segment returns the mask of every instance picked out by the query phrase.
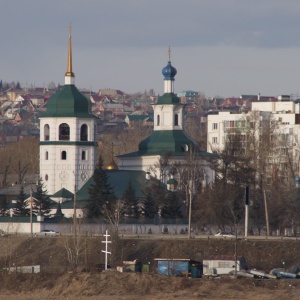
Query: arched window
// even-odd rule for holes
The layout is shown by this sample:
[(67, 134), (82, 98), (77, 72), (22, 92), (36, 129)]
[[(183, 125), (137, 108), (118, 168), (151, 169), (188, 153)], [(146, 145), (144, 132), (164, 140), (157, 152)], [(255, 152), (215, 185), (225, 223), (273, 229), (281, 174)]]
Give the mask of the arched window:
[(47, 141), (49, 140), (50, 132), (50, 128), (48, 124), (45, 124), (44, 127), (44, 140)]
[(62, 160), (66, 160), (67, 158), (67, 152), (66, 151), (62, 151), (61, 154), (61, 158)]
[(80, 141), (87, 141), (88, 135), (88, 128), (86, 124), (84, 124), (81, 126), (80, 133)]
[(178, 126), (178, 114), (175, 114), (175, 126)]
[(86, 160), (86, 151), (82, 151), (81, 155), (81, 159), (84, 160)]
[(48, 155), (49, 157), (48, 152), (49, 151), (46, 151), (45, 154), (45, 160), (48, 160)]
[(60, 123), (59, 130), (59, 140), (70, 140), (70, 128), (68, 124), (64, 123), (62, 123), (61, 125)]
[(157, 115), (157, 126), (160, 126), (160, 115)]

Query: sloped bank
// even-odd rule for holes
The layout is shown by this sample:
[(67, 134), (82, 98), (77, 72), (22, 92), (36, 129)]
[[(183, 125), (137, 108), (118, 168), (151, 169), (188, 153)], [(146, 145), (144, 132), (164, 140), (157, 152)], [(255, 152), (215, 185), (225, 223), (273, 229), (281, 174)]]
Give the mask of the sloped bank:
[[(300, 263), (300, 241), (296, 240), (239, 240), (236, 245), (234, 239), (193, 239), (189, 240), (185, 239), (139, 239), (128, 238), (124, 239), (112, 240), (112, 244), (109, 247), (112, 254), (109, 258), (109, 264), (113, 267), (121, 265), (123, 260), (132, 260), (137, 259), (144, 263), (149, 263), (153, 266), (155, 258), (190, 258), (197, 261), (201, 261), (213, 255), (234, 255), (236, 250), (238, 256), (244, 256), (246, 259), (250, 268), (254, 268), (269, 271), (274, 268), (278, 268), (283, 266), (287, 267)], [(41, 265), (43, 272), (52, 273), (64, 272), (71, 269), (68, 262), (67, 250), (72, 249), (72, 243), (68, 245), (70, 237), (53, 237), (41, 238), (39, 237), (31, 238), (19, 236), (0, 237), (0, 267), (30, 265)], [(104, 264), (104, 254), (100, 252), (104, 248), (103, 237), (80, 237), (80, 255), (78, 261), (79, 270), (83, 269), (93, 271), (95, 271), (95, 265)]]

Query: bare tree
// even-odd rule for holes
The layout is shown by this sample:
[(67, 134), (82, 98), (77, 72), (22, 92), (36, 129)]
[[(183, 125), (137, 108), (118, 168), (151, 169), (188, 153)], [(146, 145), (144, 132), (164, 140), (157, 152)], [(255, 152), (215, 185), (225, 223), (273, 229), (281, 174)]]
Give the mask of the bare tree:
[(157, 162), (157, 163), (154, 164), (154, 167), (153, 170), (155, 174), (157, 172), (154, 170), (158, 170), (160, 179), (161, 182), (166, 183), (166, 181), (167, 171), (171, 169), (172, 152), (170, 151), (166, 152), (161, 156), (160, 157)]
[(59, 239), (58, 243), (64, 250), (66, 254), (67, 260), (69, 264), (73, 271), (76, 271), (79, 264), (80, 256), (81, 258), (84, 254), (86, 247), (86, 236), (79, 235), (75, 236), (64, 235)]
[(63, 234), (58, 240), (58, 244), (65, 252), (68, 264), (74, 272), (77, 271), (78, 266), (85, 262), (86, 267), (87, 246), (87, 234), (82, 234), (82, 230), (81, 226), (83, 222), (83, 219), (77, 219), (76, 225), (75, 223), (76, 228), (72, 224), (73, 235)]
[(21, 184), (22, 184), (25, 176), (27, 172), (30, 165), (30, 163), (28, 163), (22, 166), (22, 163), (20, 159), (17, 164), (17, 166), (14, 170), (18, 176), (18, 183)]
[(104, 208), (104, 212), (103, 216), (104, 220), (108, 221), (111, 226), (113, 233), (113, 234), (114, 237), (118, 237), (119, 230), (119, 226), (121, 221), (123, 217), (124, 212), (124, 208), (123, 204), (121, 200), (116, 200), (113, 204), (113, 206), (108, 208), (106, 205)]

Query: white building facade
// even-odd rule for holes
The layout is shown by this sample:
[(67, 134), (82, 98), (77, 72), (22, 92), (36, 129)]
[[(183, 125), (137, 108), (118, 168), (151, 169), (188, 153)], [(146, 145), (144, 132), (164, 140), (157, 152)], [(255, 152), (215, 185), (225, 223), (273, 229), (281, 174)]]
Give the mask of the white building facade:
[(217, 150), (224, 150), (226, 138), (230, 130), (238, 129), (242, 129), (246, 121), (250, 122), (250, 118), (254, 111), (258, 113), (260, 121), (269, 118), (276, 124), (276, 132), (279, 134), (284, 134), (288, 135), (288, 145), (293, 146), (298, 146), (297, 141), (300, 136), (300, 125), (299, 104), (290, 101), (286, 102), (256, 102), (252, 102), (252, 108), (250, 112), (244, 113), (238, 113), (226, 111), (221, 111), (216, 114), (208, 114), (207, 119), (207, 152), (213, 152)]

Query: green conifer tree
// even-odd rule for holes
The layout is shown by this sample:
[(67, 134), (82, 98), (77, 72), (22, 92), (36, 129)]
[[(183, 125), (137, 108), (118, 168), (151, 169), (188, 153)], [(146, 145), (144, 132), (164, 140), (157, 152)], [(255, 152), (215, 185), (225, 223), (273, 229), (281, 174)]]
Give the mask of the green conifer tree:
[(176, 192), (168, 191), (166, 194), (165, 201), (165, 205), (162, 207), (161, 214), (163, 218), (171, 218), (182, 217), (181, 203), (177, 193)]
[(123, 202), (124, 207), (123, 212), (124, 210), (124, 215), (129, 218), (133, 218), (135, 219), (139, 218), (140, 212), (138, 202), (138, 200), (135, 194), (135, 191), (132, 185), (131, 180), (129, 180), (128, 185), (125, 191), (124, 190), (123, 198), (124, 204)]
[(16, 85), (16, 89), (19, 90), (21, 90), (22, 89), (19, 81), (18, 81)]
[(14, 215), (23, 217), (25, 216), (29, 216), (30, 212), (30, 210), (26, 207), (27, 205), (25, 201), (26, 199), (26, 194), (24, 193), (24, 189), (23, 185), (22, 185), (20, 190), (16, 204), (16, 206), (14, 210)]
[(36, 192), (33, 193), (33, 198), (34, 196), (35, 200), (33, 204), (33, 213), (35, 214), (39, 214), (37, 213), (42, 212), (45, 217), (48, 217), (51, 210), (50, 207), (51, 201), (48, 195), (47, 196), (47, 191), (44, 187), (44, 185), (41, 178), (39, 178), (37, 184), (36, 188)]
[(158, 212), (158, 207), (154, 200), (154, 196), (151, 191), (148, 190), (147, 194), (145, 195), (145, 199), (143, 203), (142, 211), (143, 215), (147, 218), (154, 218), (155, 216)]
[(87, 211), (87, 218), (98, 218), (104, 216), (106, 212), (112, 210), (114, 206), (116, 199), (113, 189), (108, 182), (108, 177), (103, 167), (103, 159), (101, 155), (99, 157), (96, 168), (93, 175), (93, 182), (89, 189), (89, 199), (86, 207)]

